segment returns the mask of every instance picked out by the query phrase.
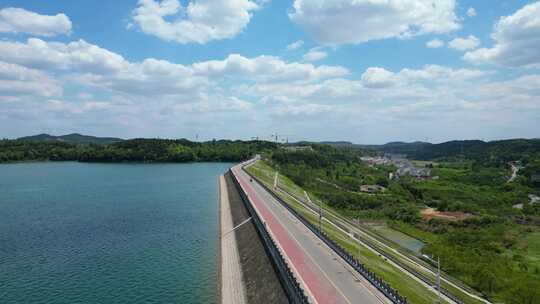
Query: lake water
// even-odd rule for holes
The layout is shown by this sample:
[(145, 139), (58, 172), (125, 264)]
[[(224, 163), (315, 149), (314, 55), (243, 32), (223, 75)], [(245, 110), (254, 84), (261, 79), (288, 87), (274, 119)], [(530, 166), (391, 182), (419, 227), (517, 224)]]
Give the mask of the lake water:
[(72, 162), (60, 163), (36, 163), (0, 165), (0, 302), (4, 304), (37, 303), (216, 303), (218, 212), (218, 198), (217, 177), (228, 169), (229, 164), (202, 163), (196, 164), (84, 164)]

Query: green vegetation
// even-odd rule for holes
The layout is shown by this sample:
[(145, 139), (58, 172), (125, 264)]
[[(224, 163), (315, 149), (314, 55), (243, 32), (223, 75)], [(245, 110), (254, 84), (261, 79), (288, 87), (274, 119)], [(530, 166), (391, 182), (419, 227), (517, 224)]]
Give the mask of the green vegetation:
[[(534, 176), (540, 173), (540, 141), (513, 140), (490, 143), (476, 142), (452, 142), (433, 148), (438, 145), (419, 145), (423, 152), (421, 159), (435, 162), (418, 164), (432, 166), (432, 175), (438, 178), (421, 180), (406, 176), (390, 180), (387, 175), (397, 169), (390, 165), (369, 165), (361, 161), (360, 157), (366, 155), (365, 151), (345, 146), (337, 148), (312, 144), (313, 149), (300, 151), (276, 150), (266, 155), (268, 165), (290, 178), (297, 188), (291, 187), (296, 196), (301, 195), (304, 189), (309, 192), (313, 199), (321, 200), (329, 207), (350, 218), (385, 221), (389, 226), (426, 242), (423, 253), (440, 256), (445, 271), (484, 294), (492, 300), (508, 303), (540, 303), (540, 271), (538, 265), (540, 253), (538, 237), (540, 233), (540, 204), (529, 204), (528, 194), (540, 194), (540, 186)], [(509, 161), (519, 161), (524, 167), (514, 181), (508, 182), (511, 173)], [(450, 220), (435, 216), (423, 218), (420, 211), (428, 207), (451, 216)], [(360, 185), (377, 185), (385, 187), (387, 191), (376, 193), (360, 193)], [(523, 209), (513, 208), (515, 204), (523, 204)]]
[(276, 144), (260, 141), (228, 141), (224, 140), (204, 142), (192, 142), (184, 139), (178, 140), (148, 139), (134, 139), (105, 145), (87, 144), (74, 144), (56, 141), (0, 140), (0, 162), (39, 161), (47, 160), (54, 161), (108, 162), (181, 162), (212, 161), (235, 162), (246, 160), (254, 154), (269, 150), (276, 149)]

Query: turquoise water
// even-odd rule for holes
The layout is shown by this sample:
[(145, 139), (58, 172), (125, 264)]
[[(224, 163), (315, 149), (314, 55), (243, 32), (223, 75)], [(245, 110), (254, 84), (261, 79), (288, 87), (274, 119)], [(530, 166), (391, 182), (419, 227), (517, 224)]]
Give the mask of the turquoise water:
[(215, 303), (216, 299), (218, 206), (217, 176), (228, 169), (229, 164), (85, 164), (68, 162), (64, 163), (36, 163), (0, 165), (0, 302), (4, 304), (25, 303)]

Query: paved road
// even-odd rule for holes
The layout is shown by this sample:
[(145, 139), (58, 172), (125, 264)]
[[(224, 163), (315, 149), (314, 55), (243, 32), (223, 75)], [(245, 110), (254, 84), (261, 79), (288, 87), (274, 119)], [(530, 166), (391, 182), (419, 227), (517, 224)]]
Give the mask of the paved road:
[(318, 239), (318, 237), (300, 222), (259, 184), (255, 181), (250, 182), (249, 176), (239, 166), (233, 167), (233, 172), (259, 215), (266, 224), (267, 229), (278, 244), (292, 269), (313, 302), (321, 304), (325, 303), (348, 304), (357, 303), (370, 304), (391, 303), (368, 282), (351, 268), (348, 264), (328, 247)]

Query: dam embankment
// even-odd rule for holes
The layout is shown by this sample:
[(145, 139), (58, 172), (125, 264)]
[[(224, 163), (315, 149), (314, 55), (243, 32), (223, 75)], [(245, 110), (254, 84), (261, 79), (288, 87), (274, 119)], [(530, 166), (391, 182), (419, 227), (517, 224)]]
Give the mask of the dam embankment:
[(229, 172), (220, 177), (220, 252), (221, 256), (220, 263), (220, 303), (224, 304), (239, 303), (289, 303), (276, 273), (261, 241), (254, 225), (250, 219), (250, 215), (244, 204), (232, 179)]

